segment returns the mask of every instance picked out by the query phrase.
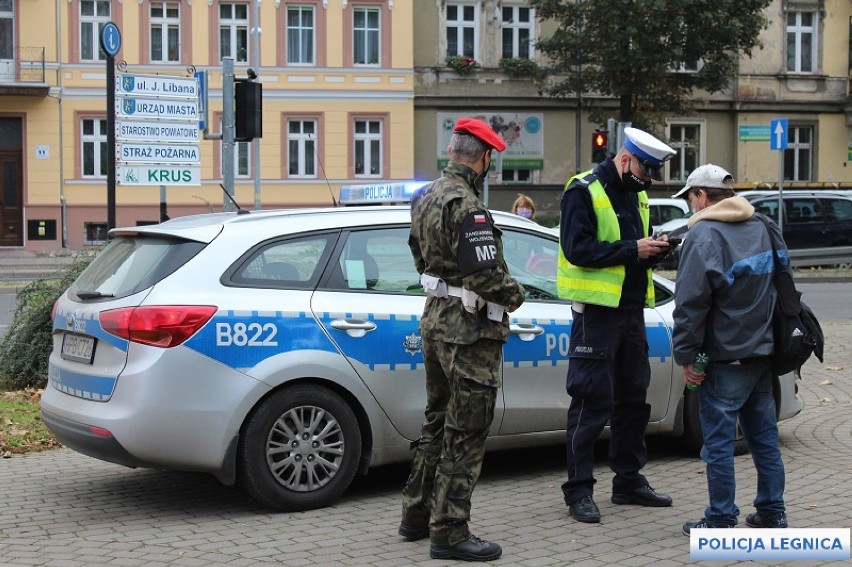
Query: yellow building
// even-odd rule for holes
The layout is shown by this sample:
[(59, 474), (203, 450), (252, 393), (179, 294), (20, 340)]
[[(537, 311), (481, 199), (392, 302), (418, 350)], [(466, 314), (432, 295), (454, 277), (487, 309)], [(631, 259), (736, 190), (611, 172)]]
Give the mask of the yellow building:
[[(179, 0), (0, 0), (0, 225), (0, 246), (50, 251), (64, 245), (73, 249), (103, 242), (107, 225), (107, 55), (99, 48), (105, 23), (114, 22), (121, 33), (121, 48), (115, 56), (117, 75), (156, 75), (169, 78), (193, 77), (195, 70), (208, 72), (208, 122), (210, 134), (222, 134), (222, 57), (234, 58), (236, 78), (245, 78), (250, 67), (256, 70), (263, 87), (262, 140), (235, 145), (235, 200), (244, 208), (331, 205), (342, 185), (411, 179), (413, 175), (413, 6), (411, 0), (275, 0), (261, 1)], [(160, 221), (162, 194), (170, 217), (223, 209), (222, 141), (200, 139), (199, 185), (117, 185), (115, 191), (116, 227)], [(259, 152), (259, 176), (255, 175), (255, 152)]]

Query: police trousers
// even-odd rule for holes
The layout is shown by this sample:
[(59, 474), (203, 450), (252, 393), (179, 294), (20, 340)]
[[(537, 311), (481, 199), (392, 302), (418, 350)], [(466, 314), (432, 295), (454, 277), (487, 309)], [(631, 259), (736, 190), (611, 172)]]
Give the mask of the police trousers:
[(650, 381), (650, 369), (643, 309), (625, 310), (586, 304), (583, 313), (574, 312), (569, 344), (569, 361), (566, 389), (571, 398), (567, 419), (567, 466), (568, 480), (561, 486), (565, 501), (568, 506), (584, 497), (592, 495), (595, 481), (593, 473), (595, 444), (608, 420), (611, 427), (608, 455), (609, 466), (614, 472), (613, 491), (617, 493), (629, 492), (648, 483), (639, 472), (648, 460), (644, 436), (650, 414), (650, 406), (645, 400)]
[(487, 436), (493, 419), (502, 358), (502, 342), (483, 338), (469, 346), (423, 339), (423, 350), (426, 373), (427, 399), (425, 418), (412, 462), (410, 475), (403, 491), (403, 523), (414, 526), (428, 526), (432, 545), (451, 546), (468, 540), (471, 498), (474, 487), (480, 475)]

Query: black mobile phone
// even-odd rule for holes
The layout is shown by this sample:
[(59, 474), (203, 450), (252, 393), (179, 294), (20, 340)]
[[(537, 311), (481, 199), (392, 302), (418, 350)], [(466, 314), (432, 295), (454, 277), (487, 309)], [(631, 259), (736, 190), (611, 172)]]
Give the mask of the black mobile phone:
[(669, 238), (668, 240), (669, 244), (673, 247), (677, 246), (681, 244), (683, 239), (681, 238)]

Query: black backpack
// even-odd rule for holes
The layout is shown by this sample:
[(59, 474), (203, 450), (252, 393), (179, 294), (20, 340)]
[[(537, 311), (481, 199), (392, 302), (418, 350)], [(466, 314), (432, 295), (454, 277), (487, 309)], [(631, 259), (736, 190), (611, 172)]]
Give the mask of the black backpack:
[(771, 357), (771, 366), (774, 373), (780, 375), (797, 370), (813, 355), (823, 363), (824, 336), (820, 325), (812, 310), (801, 300), (801, 293), (796, 288), (791, 273), (780, 264), (773, 234), (769, 227), (768, 220), (763, 215), (755, 214), (765, 224), (769, 233), (774, 263), (773, 282), (777, 293), (776, 302), (773, 311), (773, 319), (774, 351)]

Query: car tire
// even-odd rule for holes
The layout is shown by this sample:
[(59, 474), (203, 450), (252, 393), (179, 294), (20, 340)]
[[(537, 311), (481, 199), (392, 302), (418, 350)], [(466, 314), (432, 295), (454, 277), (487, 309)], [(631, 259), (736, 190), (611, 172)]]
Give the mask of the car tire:
[(317, 385), (305, 384), (285, 388), (276, 392), (266, 399), (252, 412), (243, 429), (238, 458), (240, 482), (245, 491), (260, 504), (285, 511), (299, 511), (326, 507), (335, 502), (350, 484), (358, 468), (362, 446), (360, 428), (354, 412), (342, 398), (331, 390)]
[[(684, 412), (684, 429), (682, 440), (684, 446), (690, 453), (699, 454), (703, 445), (703, 435), (701, 431), (699, 416), (698, 390), (693, 390), (685, 389)], [(738, 423), (736, 433), (734, 455), (744, 455), (750, 451), (742, 430)]]

